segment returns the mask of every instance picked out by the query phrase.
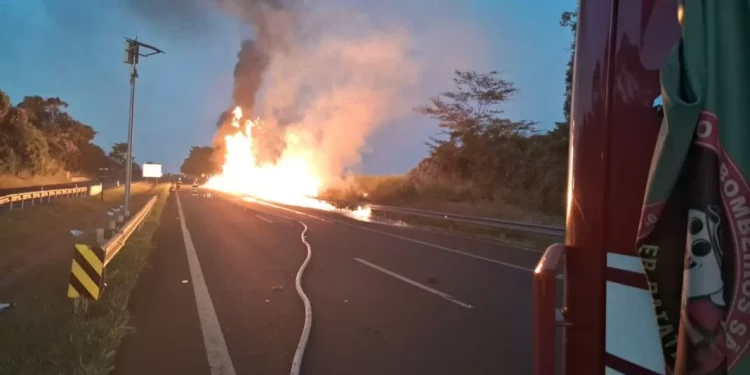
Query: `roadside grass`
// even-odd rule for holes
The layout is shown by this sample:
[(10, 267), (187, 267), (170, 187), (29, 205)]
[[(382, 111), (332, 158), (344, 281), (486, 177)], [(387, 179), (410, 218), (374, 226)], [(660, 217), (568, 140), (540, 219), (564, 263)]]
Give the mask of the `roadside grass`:
[(481, 195), (476, 187), (469, 183), (456, 184), (450, 183), (415, 184), (405, 175), (361, 175), (354, 176), (345, 183), (332, 186), (321, 194), (322, 199), (353, 201), (413, 208), (466, 215), (493, 217), (509, 220), (531, 222), (539, 224), (558, 225), (564, 225), (563, 217), (548, 214), (524, 207), (501, 199), (499, 192), (497, 199), (487, 199)]
[[(23, 209), (17, 208), (0, 212), (0, 243), (2, 247), (0, 251), (0, 259), (5, 258), (29, 243), (34, 239), (45, 235), (49, 228), (57, 228), (63, 225), (72, 229), (77, 229), (84, 225), (87, 218), (92, 214), (105, 211), (121, 203), (124, 195), (124, 186), (108, 189), (104, 193), (104, 198), (102, 202), (100, 195), (76, 198), (61, 198), (32, 206), (26, 205)], [(155, 186), (150, 183), (136, 183), (132, 185), (132, 195), (145, 194)]]
[(28, 175), (0, 175), (0, 189), (13, 188), (17, 188), (29, 186), (58, 184), (74, 182), (73, 180), (67, 177), (67, 175), (63, 173), (43, 176), (38, 175), (34, 176)]
[[(562, 226), (566, 223), (563, 217), (552, 215), (526, 208), (519, 204), (506, 203), (497, 193), (497, 198), (489, 200), (481, 196), (476, 187), (469, 183), (453, 184), (436, 182), (431, 184), (416, 184), (405, 175), (386, 175), (382, 176), (362, 175), (353, 177), (344, 183), (330, 187), (320, 195), (320, 199), (328, 199), (335, 203), (339, 201), (358, 203), (370, 203), (481, 217), (492, 217), (507, 220)], [(493, 228), (401, 213), (387, 213), (375, 211), (372, 215), (400, 221), (426, 229), (445, 230), (507, 244), (512, 244), (535, 250), (543, 251), (549, 244), (563, 240), (555, 237), (510, 230)], [(344, 208), (354, 204), (343, 203)]]
[(107, 268), (105, 275), (106, 286), (100, 301), (89, 301), (88, 312), (74, 312), (72, 300), (66, 297), (71, 262), (45, 266), (32, 281), (16, 286), (12, 294), (17, 295), (15, 307), (0, 313), (0, 349), (0, 374), (101, 375), (109, 374), (113, 369), (116, 350), (122, 339), (133, 330), (127, 306), (129, 296), (137, 281), (138, 276), (146, 264), (149, 254), (153, 247), (151, 240), (160, 222), (160, 218), (169, 194), (168, 185), (159, 185), (156, 191), (159, 198), (141, 229), (133, 234), (123, 249)]

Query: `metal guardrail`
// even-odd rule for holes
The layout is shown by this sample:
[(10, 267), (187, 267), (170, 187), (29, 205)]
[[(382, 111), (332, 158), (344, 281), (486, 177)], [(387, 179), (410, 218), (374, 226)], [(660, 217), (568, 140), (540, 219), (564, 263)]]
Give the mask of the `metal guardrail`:
[(522, 232), (531, 233), (555, 237), (565, 237), (565, 227), (539, 224), (518, 221), (514, 221), (490, 217), (473, 216), (401, 207), (372, 204), (364, 202), (357, 202), (340, 200), (320, 199), (320, 200), (335, 204), (352, 205), (363, 207), (368, 207), (373, 211), (397, 213), (407, 215), (426, 217), (453, 222), (463, 223), (480, 226), (511, 230)]
[(97, 300), (101, 297), (104, 286), (104, 272), (107, 265), (111, 262), (124, 246), (129, 237), (142, 226), (144, 220), (149, 214), (157, 201), (158, 197), (154, 195), (138, 212), (125, 222), (123, 216), (119, 216), (117, 221), (111, 221), (107, 237), (105, 240), (105, 229), (97, 229), (97, 246), (91, 246), (84, 244), (76, 244), (73, 256), (71, 272), (67, 295), (76, 301), (76, 309), (81, 305), (85, 311), (87, 305), (85, 301), (90, 299)]
[(545, 225), (507, 220), (489, 217), (480, 217), (432, 211), (418, 209), (370, 204), (369, 206), (372, 211), (391, 212), (417, 216), (428, 217), (443, 220), (496, 228), (512, 230), (524, 232), (552, 236), (565, 237), (565, 227)]
[(9, 209), (13, 209), (14, 203), (18, 204), (20, 201), (20, 207), (23, 208), (26, 201), (30, 199), (32, 207), (37, 201), (42, 204), (44, 198), (48, 198), (48, 202), (52, 200), (52, 198), (65, 197), (78, 197), (86, 195), (86, 194), (90, 187), (76, 187), (72, 188), (68, 188), (48, 190), (44, 190), (25, 192), (5, 195), (0, 197), (0, 207), (8, 205)]
[(124, 245), (127, 240), (134, 231), (142, 226), (143, 221), (150, 212), (157, 200), (157, 196), (153, 196), (150, 200), (115, 233), (101, 246), (105, 254), (104, 267), (114, 258)]

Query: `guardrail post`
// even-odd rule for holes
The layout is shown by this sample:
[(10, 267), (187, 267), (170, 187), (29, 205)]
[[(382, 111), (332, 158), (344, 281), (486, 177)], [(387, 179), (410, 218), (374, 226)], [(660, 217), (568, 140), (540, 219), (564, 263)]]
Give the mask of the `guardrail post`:
[(88, 309), (88, 300), (85, 298), (74, 298), (73, 301), (73, 309), (74, 313), (79, 314), (83, 314), (87, 313)]
[(114, 234), (116, 230), (116, 224), (115, 220), (110, 220), (109, 223), (109, 227), (107, 235), (107, 239), (111, 238)]
[(96, 242), (98, 246), (103, 246), (106, 240), (105, 239), (105, 233), (104, 228), (97, 228), (96, 231)]

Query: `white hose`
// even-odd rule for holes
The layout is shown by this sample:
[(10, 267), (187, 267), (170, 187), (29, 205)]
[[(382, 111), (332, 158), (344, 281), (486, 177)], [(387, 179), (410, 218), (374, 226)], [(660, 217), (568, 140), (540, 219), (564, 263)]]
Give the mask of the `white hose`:
[(305, 314), (305, 321), (301, 336), (293, 360), (290, 373), (292, 375), (299, 375), (305, 350), (309, 339), (312, 322), (312, 315), (311, 304), (309, 299), (302, 288), (301, 282), (303, 273), (307, 266), (311, 258), (312, 253), (310, 244), (306, 240), (305, 235), (309, 228), (302, 222), (298, 221), (304, 228), (301, 234), (301, 240), (307, 248), (307, 256), (298, 271), (296, 278), (296, 289), (299, 296), (302, 300), (304, 304)]

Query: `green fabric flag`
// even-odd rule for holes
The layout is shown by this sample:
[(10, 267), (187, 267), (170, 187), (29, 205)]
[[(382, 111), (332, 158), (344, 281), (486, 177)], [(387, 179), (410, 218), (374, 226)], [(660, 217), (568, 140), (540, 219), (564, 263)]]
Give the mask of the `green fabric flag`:
[(671, 53), (661, 73), (664, 116), (652, 162), (637, 242), (638, 250), (648, 277), (655, 307), (667, 373), (750, 375), (750, 188), (747, 184), (750, 180), (750, 0), (687, 0), (684, 5), (681, 40)]

